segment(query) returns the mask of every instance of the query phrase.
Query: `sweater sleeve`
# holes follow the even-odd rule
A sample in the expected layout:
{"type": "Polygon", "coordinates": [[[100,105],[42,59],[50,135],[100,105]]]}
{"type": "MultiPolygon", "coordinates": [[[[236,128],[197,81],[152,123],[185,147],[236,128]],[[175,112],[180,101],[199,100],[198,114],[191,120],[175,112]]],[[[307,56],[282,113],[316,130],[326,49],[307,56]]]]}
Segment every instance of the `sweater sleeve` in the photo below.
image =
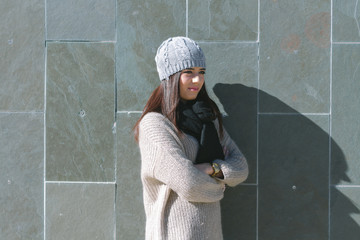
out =
{"type": "Polygon", "coordinates": [[[139,131],[139,143],[143,160],[148,161],[146,165],[151,167],[146,170],[149,175],[154,178],[165,184],[183,198],[191,202],[216,202],[223,198],[224,183],[221,182],[200,171],[196,168],[191,160],[187,158],[181,142],[177,134],[173,125],[170,121],[160,114],[154,113],[149,113],[141,120],[139,131]]]}
{"type": "MultiPolygon", "coordinates": [[[[237,185],[241,183],[247,179],[248,175],[248,166],[246,158],[244,156],[235,143],[230,137],[224,128],[223,137],[221,140],[221,144],[225,151],[225,160],[214,160],[220,167],[224,175],[224,179],[219,179],[219,180],[232,187],[237,185]]],[[[218,127],[218,122],[216,121],[214,125],[218,127]]]]}

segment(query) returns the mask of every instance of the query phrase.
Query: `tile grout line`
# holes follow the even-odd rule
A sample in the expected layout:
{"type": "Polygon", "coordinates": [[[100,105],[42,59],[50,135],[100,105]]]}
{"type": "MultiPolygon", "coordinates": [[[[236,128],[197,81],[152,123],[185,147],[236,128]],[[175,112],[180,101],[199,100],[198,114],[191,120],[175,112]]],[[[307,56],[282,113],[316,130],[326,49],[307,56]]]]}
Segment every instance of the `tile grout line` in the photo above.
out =
{"type": "MultiPolygon", "coordinates": [[[[260,74],[260,40],[257,45],[258,45],[257,54],[257,64],[258,62],[257,70],[258,74],[257,79],[257,116],[256,143],[256,187],[257,185],[256,192],[256,196],[257,194],[256,201],[256,240],[258,240],[258,234],[259,206],[259,122],[260,118],[259,109],[259,102],[260,74]]],[[[260,7],[260,3],[259,5],[258,9],[260,7]]],[[[257,1],[260,2],[260,0],[257,1]]]]}
{"type": "Polygon", "coordinates": [[[330,21],[330,74],[329,79],[330,89],[329,96],[330,100],[329,113],[329,142],[328,171],[328,222],[328,239],[330,240],[331,238],[331,186],[331,167],[332,147],[331,141],[332,137],[332,67],[333,47],[333,43],[332,39],[333,35],[333,0],[331,0],[330,5],[331,10],[330,11],[331,16],[330,21]]]}
{"type": "Polygon", "coordinates": [[[117,53],[116,49],[118,38],[117,26],[118,10],[118,4],[116,0],[114,0],[115,8],[115,30],[114,28],[115,33],[114,54],[114,99],[115,103],[114,104],[114,123],[113,128],[114,150],[114,182],[115,180],[114,189],[114,207],[113,205],[114,216],[113,220],[114,222],[113,239],[116,240],[117,228],[116,214],[117,192],[117,187],[116,183],[118,179],[117,178],[117,147],[118,146],[117,141],[117,101],[117,86],[118,82],[117,75],[117,69],[116,65],[117,53]]]}
{"type": "Polygon", "coordinates": [[[122,114],[127,113],[125,114],[137,113],[141,113],[144,111],[117,111],[118,114],[122,114]]]}
{"type": "Polygon", "coordinates": [[[47,40],[44,40],[48,43],[116,43],[116,41],[112,40],[76,40],[72,39],[66,40],[60,40],[51,39],[47,40]]]}
{"type": "Polygon", "coordinates": [[[43,137],[43,148],[44,148],[43,152],[44,156],[43,155],[44,160],[43,165],[43,182],[44,180],[43,187],[43,195],[44,193],[43,199],[44,203],[43,204],[43,234],[44,240],[46,240],[46,189],[46,138],[46,106],[47,106],[46,102],[47,96],[46,92],[47,88],[47,76],[46,78],[47,72],[47,41],[46,43],[47,35],[47,2],[48,1],[44,0],[44,18],[45,16],[44,23],[44,31],[45,29],[44,38],[44,51],[45,49],[44,56],[44,115],[43,117],[44,121],[43,128],[44,126],[43,132],[44,136],[43,137]]]}
{"type": "Polygon", "coordinates": [[[260,56],[260,49],[261,45],[260,40],[260,0],[258,0],[258,28],[257,45],[258,49],[257,54],[257,64],[258,62],[257,70],[258,74],[257,79],[257,119],[256,140],[257,138],[256,147],[256,240],[260,239],[259,238],[259,135],[260,107],[260,56]]]}
{"type": "Polygon", "coordinates": [[[360,42],[332,42],[333,46],[334,44],[337,45],[355,45],[353,44],[357,45],[360,44],[360,42]]]}
{"type": "Polygon", "coordinates": [[[337,184],[339,185],[335,184],[331,184],[330,187],[341,188],[360,188],[360,185],[345,185],[337,184]]]}
{"type": "Polygon", "coordinates": [[[185,24],[186,26],[185,25],[186,31],[185,29],[186,33],[186,37],[188,37],[188,10],[189,12],[188,7],[188,0],[186,0],[186,7],[185,16],[186,14],[185,18],[186,16],[185,20],[185,24]]]}
{"type": "Polygon", "coordinates": [[[108,185],[106,184],[110,185],[115,184],[117,183],[115,181],[111,182],[92,182],[88,181],[90,182],[82,181],[45,181],[46,184],[97,184],[108,185]]]}
{"type": "Polygon", "coordinates": [[[239,186],[258,186],[258,184],[254,183],[240,183],[239,186]]]}
{"type": "Polygon", "coordinates": [[[114,187],[114,209],[113,207],[114,215],[114,230],[113,237],[114,235],[114,240],[116,240],[117,233],[117,229],[116,227],[117,223],[116,218],[117,220],[116,210],[117,194],[117,186],[115,182],[114,187]]]}
{"type": "Polygon", "coordinates": [[[41,111],[27,111],[29,112],[22,111],[24,112],[20,111],[12,111],[14,112],[10,111],[0,111],[0,114],[42,114],[45,112],[41,111]]]}
{"type": "Polygon", "coordinates": [[[256,147],[256,240],[260,239],[259,238],[259,135],[260,107],[260,73],[260,49],[261,45],[260,40],[260,0],[258,0],[258,28],[257,45],[258,49],[257,50],[257,64],[258,62],[257,70],[258,74],[257,79],[257,119],[256,140],[257,138],[256,147]]]}
{"type": "Polygon", "coordinates": [[[260,0],[258,0],[258,31],[257,38],[257,42],[260,42],[260,0]]]}
{"type": "Polygon", "coordinates": [[[266,113],[262,112],[258,112],[259,115],[294,115],[299,116],[297,115],[308,116],[327,116],[331,114],[329,113],[299,113],[301,112],[293,113],[287,113],[275,112],[271,113],[271,112],[266,113]]]}
{"type": "Polygon", "coordinates": [[[228,44],[256,44],[259,42],[257,41],[238,41],[234,40],[236,41],[228,40],[229,41],[225,40],[213,41],[214,40],[209,41],[203,40],[196,40],[197,43],[215,44],[227,43],[228,44]]]}

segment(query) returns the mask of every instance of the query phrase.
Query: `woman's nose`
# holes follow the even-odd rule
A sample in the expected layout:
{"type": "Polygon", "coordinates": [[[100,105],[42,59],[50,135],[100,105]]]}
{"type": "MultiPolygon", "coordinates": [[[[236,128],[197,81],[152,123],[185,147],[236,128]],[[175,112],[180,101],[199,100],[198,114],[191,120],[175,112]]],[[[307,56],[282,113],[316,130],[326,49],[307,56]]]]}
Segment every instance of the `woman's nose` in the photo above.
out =
{"type": "Polygon", "coordinates": [[[200,82],[200,77],[197,73],[193,78],[193,80],[192,78],[193,82],[200,82]]]}

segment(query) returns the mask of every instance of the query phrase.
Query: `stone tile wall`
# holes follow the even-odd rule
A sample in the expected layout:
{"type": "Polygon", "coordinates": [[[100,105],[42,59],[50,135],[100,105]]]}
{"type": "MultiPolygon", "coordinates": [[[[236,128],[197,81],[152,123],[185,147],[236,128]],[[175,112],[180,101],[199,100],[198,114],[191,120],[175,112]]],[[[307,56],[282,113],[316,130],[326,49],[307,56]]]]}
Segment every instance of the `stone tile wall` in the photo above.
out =
{"type": "Polygon", "coordinates": [[[278,240],[287,239],[338,240],[357,240],[360,235],[360,123],[360,4],[358,0],[314,0],[298,1],[276,0],[180,0],[76,0],[2,0],[0,11],[0,72],[0,239],[144,239],[145,216],[142,203],[142,188],[140,178],[140,155],[131,130],[152,90],[159,84],[154,59],[158,45],[169,36],[186,35],[198,41],[206,54],[208,68],[206,76],[207,89],[224,114],[224,125],[248,159],[251,171],[248,180],[237,187],[228,189],[221,203],[224,238],[228,240],[278,240]]]}

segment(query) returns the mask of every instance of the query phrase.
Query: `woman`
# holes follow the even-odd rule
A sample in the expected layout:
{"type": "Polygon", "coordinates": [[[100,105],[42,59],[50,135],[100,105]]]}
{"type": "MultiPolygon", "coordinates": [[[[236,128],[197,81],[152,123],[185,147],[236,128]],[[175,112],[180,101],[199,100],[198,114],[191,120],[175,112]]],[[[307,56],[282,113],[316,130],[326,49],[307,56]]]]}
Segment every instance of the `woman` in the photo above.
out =
{"type": "Polygon", "coordinates": [[[146,239],[174,239],[185,240],[222,239],[220,201],[224,195],[225,185],[234,186],[244,181],[248,174],[248,166],[245,158],[222,126],[222,119],[218,108],[214,102],[209,98],[205,88],[204,77],[206,69],[204,53],[195,41],[185,37],[174,37],[164,41],[158,49],[155,59],[161,83],[154,91],[147,102],[142,115],[134,127],[135,137],[139,144],[142,159],[141,176],[143,185],[144,203],[146,215],[146,239]]]}

